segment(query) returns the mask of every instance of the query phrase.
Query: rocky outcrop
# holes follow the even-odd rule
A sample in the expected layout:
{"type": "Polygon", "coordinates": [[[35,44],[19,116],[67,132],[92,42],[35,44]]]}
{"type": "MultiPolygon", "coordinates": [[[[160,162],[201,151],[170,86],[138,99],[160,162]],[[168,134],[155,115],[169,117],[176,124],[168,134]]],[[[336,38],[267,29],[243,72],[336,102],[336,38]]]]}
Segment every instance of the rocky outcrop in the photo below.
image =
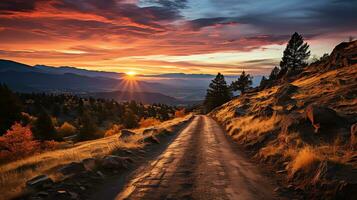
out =
{"type": "Polygon", "coordinates": [[[26,182],[26,186],[30,188],[36,189],[48,187],[53,184],[53,182],[51,178],[50,178],[46,175],[40,175],[26,182]]]}
{"type": "Polygon", "coordinates": [[[306,109],[305,113],[306,117],[312,124],[315,129],[316,134],[321,128],[325,128],[342,123],[342,119],[336,112],[336,111],[327,107],[320,106],[314,105],[309,105],[306,109]]]}
{"type": "Polygon", "coordinates": [[[276,104],[281,105],[282,105],[292,100],[290,96],[298,90],[298,87],[294,85],[290,84],[286,84],[284,85],[278,89],[275,95],[276,100],[276,104]]]}
{"type": "Polygon", "coordinates": [[[160,144],[160,143],[159,139],[155,136],[153,135],[149,135],[151,136],[145,137],[140,141],[148,144],[160,144]]]}
{"type": "Polygon", "coordinates": [[[122,129],[124,130],[121,130],[121,135],[120,133],[119,139],[122,139],[135,135],[135,133],[126,129],[122,129]]]}
{"type": "Polygon", "coordinates": [[[64,175],[69,175],[78,173],[82,172],[86,170],[83,164],[84,163],[75,162],[73,162],[60,168],[58,171],[59,172],[64,175]]]}
{"type": "Polygon", "coordinates": [[[353,65],[357,63],[357,41],[352,41],[354,42],[344,42],[336,46],[332,52],[329,58],[329,65],[326,66],[329,70],[353,65]]]}
{"type": "Polygon", "coordinates": [[[106,169],[127,169],[131,161],[130,159],[126,157],[122,157],[114,155],[110,155],[106,156],[102,159],[101,166],[102,167],[106,169]]]}

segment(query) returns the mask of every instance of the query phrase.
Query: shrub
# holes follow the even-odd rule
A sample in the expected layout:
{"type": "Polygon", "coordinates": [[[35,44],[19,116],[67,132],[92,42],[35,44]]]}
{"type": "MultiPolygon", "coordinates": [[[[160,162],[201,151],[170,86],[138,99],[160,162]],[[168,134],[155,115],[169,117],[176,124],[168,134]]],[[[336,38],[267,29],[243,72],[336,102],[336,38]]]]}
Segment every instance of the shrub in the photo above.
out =
{"type": "Polygon", "coordinates": [[[141,128],[153,126],[157,125],[161,123],[161,121],[155,118],[145,118],[147,119],[142,118],[139,123],[139,124],[141,128]]]}
{"type": "Polygon", "coordinates": [[[176,110],[174,115],[175,115],[176,118],[183,117],[186,115],[186,112],[184,108],[183,108],[179,110],[176,110]]]}
{"type": "Polygon", "coordinates": [[[58,129],[57,127],[57,131],[60,137],[63,137],[73,135],[75,134],[77,130],[74,126],[67,122],[64,122],[58,129]]]}
{"type": "Polygon", "coordinates": [[[52,119],[51,118],[47,113],[45,110],[41,110],[39,115],[37,119],[34,124],[33,128],[33,132],[36,139],[43,140],[52,140],[57,138],[55,130],[52,119]]]}
{"type": "Polygon", "coordinates": [[[307,146],[307,147],[302,148],[298,153],[294,160],[292,162],[291,166],[291,170],[292,174],[300,170],[307,170],[315,163],[321,160],[321,157],[317,151],[317,150],[307,146]]]}
{"type": "Polygon", "coordinates": [[[81,121],[81,125],[79,130],[78,139],[79,140],[81,141],[95,139],[100,138],[100,135],[95,120],[91,117],[89,113],[85,112],[84,113],[80,121],[81,121]]]}
{"type": "Polygon", "coordinates": [[[126,128],[133,128],[137,127],[138,123],[138,116],[136,115],[135,114],[131,109],[127,109],[124,115],[123,120],[123,124],[125,127],[126,128]]]}
{"type": "Polygon", "coordinates": [[[124,128],[123,125],[120,125],[114,124],[112,127],[105,132],[104,137],[108,137],[119,133],[121,129],[122,130],[124,128]]]}
{"type": "Polygon", "coordinates": [[[0,160],[1,162],[5,161],[14,160],[16,159],[25,157],[32,154],[38,150],[39,148],[39,144],[37,141],[33,140],[33,135],[29,127],[27,126],[23,127],[20,123],[15,123],[4,135],[0,137],[0,160]]]}

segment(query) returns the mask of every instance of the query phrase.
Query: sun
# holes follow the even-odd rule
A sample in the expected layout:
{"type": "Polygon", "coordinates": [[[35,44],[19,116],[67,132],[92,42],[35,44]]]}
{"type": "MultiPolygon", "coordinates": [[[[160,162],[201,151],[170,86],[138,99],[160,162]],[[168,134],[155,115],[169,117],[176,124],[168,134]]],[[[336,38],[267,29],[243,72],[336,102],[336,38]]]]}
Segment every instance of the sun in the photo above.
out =
{"type": "Polygon", "coordinates": [[[126,75],[130,77],[134,77],[137,73],[134,71],[129,71],[125,73],[127,74],[126,75]]]}

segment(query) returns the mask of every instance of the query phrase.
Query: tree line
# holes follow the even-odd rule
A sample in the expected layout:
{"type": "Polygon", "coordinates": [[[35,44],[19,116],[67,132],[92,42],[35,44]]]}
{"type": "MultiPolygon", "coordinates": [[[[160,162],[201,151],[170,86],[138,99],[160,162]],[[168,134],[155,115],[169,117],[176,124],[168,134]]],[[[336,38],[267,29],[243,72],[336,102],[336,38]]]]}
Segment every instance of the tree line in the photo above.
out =
{"type": "Polygon", "coordinates": [[[62,141],[66,136],[77,135],[76,139],[80,141],[85,140],[103,137],[105,130],[109,129],[116,124],[123,128],[135,128],[139,126],[141,120],[151,118],[161,121],[172,119],[179,108],[162,104],[145,105],[134,101],[119,103],[113,100],[98,99],[92,98],[84,98],[69,94],[57,94],[35,93],[28,94],[12,92],[6,85],[0,85],[0,104],[2,107],[0,110],[0,137],[7,132],[14,123],[19,123],[24,126],[30,126],[35,139],[40,141],[53,140],[62,141]]]}
{"type": "MultiPolygon", "coordinates": [[[[309,45],[306,43],[301,35],[295,32],[291,37],[285,49],[279,66],[275,66],[272,70],[268,78],[263,76],[260,83],[259,89],[263,89],[269,87],[273,85],[278,81],[284,78],[300,74],[302,72],[303,68],[307,66],[307,61],[311,54],[309,49],[309,45]]],[[[253,77],[249,74],[248,74],[244,70],[235,82],[234,80],[229,86],[226,81],[223,74],[218,73],[214,80],[210,84],[207,90],[206,96],[204,102],[205,111],[209,112],[215,108],[229,101],[233,98],[233,92],[239,91],[241,95],[251,88],[252,82],[253,77]]],[[[322,56],[326,58],[326,55],[322,56]]]]}

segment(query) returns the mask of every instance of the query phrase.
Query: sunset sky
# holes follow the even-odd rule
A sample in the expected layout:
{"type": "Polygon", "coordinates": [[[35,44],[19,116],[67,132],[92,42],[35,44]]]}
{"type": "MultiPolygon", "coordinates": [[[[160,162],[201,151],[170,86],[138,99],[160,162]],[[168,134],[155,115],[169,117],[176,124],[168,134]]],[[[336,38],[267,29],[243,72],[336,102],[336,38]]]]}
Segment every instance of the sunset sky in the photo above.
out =
{"type": "Polygon", "coordinates": [[[72,66],[89,69],[122,72],[132,71],[143,74],[154,74],[174,72],[215,74],[219,71],[225,74],[239,74],[243,69],[253,74],[267,74],[273,66],[278,64],[287,41],[292,33],[296,31],[302,34],[310,45],[313,55],[320,56],[324,53],[329,53],[335,45],[343,41],[348,41],[349,36],[357,36],[357,0],[291,0],[287,1],[269,0],[259,1],[243,0],[56,0],[0,0],[0,58],[13,60],[33,65],[40,64],[55,66],[72,66]]]}

